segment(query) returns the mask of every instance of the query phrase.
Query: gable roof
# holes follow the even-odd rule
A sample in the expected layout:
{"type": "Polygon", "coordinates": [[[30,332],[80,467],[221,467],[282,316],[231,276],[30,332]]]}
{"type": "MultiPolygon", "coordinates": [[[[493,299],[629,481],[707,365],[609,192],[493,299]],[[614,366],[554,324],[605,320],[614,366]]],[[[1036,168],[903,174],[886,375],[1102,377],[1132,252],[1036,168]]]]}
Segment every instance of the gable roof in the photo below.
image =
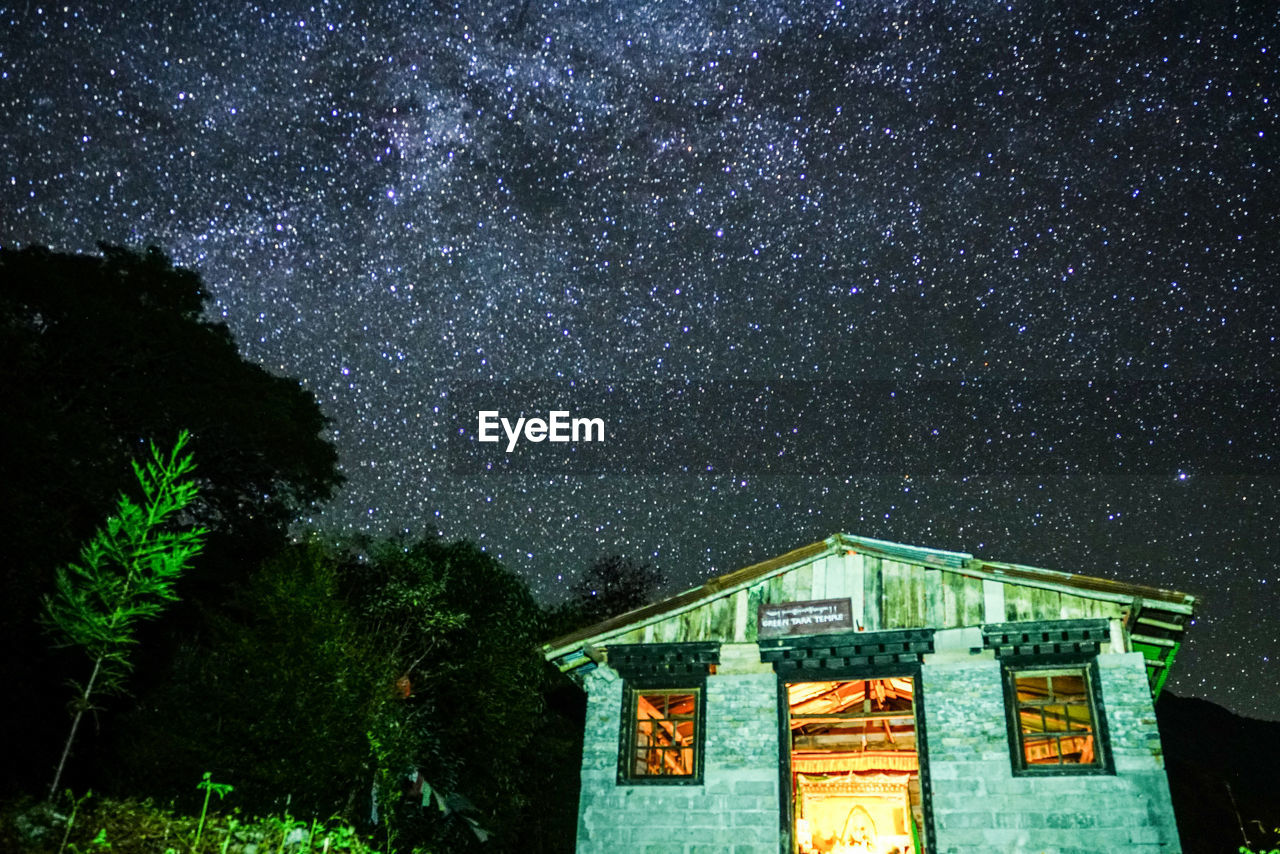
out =
{"type": "MultiPolygon", "coordinates": [[[[934,549],[839,533],[825,539],[709,580],[700,585],[660,601],[602,621],[554,639],[542,647],[543,655],[568,671],[589,663],[594,649],[609,643],[634,642],[639,630],[654,627],[740,593],[739,624],[748,599],[745,591],[760,589],[761,584],[837,556],[858,555],[896,566],[939,571],[952,579],[949,583],[995,582],[1017,588],[1061,593],[1077,602],[1111,603],[1107,611],[1124,616],[1133,647],[1147,655],[1155,692],[1162,685],[1196,601],[1194,596],[1176,591],[1017,564],[981,560],[967,553],[934,549]]],[[[980,619],[976,622],[1003,622],[980,619]]]]}

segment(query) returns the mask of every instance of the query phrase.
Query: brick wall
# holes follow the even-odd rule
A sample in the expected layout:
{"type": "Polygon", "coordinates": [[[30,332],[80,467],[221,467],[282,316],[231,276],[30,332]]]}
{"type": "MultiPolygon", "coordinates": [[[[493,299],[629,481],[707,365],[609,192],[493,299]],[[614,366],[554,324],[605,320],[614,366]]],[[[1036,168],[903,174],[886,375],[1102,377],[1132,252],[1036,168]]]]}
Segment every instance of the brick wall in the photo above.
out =
{"type": "Polygon", "coordinates": [[[616,781],[623,682],[610,668],[602,667],[585,677],[588,696],[577,848],[579,854],[626,852],[653,854],[778,854],[780,813],[778,765],[777,682],[772,672],[720,673],[707,677],[707,723],[703,785],[618,785],[616,781]]]}
{"type": "MultiPolygon", "coordinates": [[[[1116,774],[1038,778],[1012,776],[1000,666],[992,657],[945,653],[927,657],[921,676],[935,833],[932,853],[1073,854],[1122,851],[1126,854],[1178,854],[1179,848],[1145,667],[1140,654],[1099,655],[1100,687],[1116,774]]],[[[586,676],[588,697],[577,849],[580,854],[627,852],[659,854],[778,854],[780,843],[776,676],[760,664],[751,644],[756,671],[720,673],[707,677],[707,726],[703,785],[617,785],[616,778],[623,681],[606,666],[586,676]]]]}
{"type": "Polygon", "coordinates": [[[1153,706],[1141,654],[1099,655],[1101,699],[1109,727],[1109,746],[1115,761],[1115,775],[1032,778],[1012,776],[1000,665],[988,656],[939,656],[927,658],[922,675],[937,854],[996,852],[1047,854],[1078,854],[1122,851],[1126,854],[1172,854],[1180,851],[1163,764],[1153,706]]]}

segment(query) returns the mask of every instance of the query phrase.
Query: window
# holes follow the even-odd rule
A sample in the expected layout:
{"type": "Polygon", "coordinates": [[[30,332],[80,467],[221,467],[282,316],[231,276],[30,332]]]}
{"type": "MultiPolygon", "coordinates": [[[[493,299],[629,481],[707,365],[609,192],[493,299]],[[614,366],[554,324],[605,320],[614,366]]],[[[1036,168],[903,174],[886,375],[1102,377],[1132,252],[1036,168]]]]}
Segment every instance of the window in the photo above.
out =
{"type": "Polygon", "coordinates": [[[630,687],[624,692],[623,743],[620,755],[619,782],[634,783],[700,783],[702,766],[703,687],[657,688],[630,687]]]}
{"type": "Polygon", "coordinates": [[[1104,725],[1096,689],[1097,682],[1096,665],[1091,663],[1066,666],[1006,666],[1006,698],[1010,722],[1010,741],[1014,772],[1022,775],[1059,774],[1110,773],[1111,768],[1106,749],[1104,725]]]}
{"type": "Polygon", "coordinates": [[[621,644],[607,648],[607,662],[623,679],[617,782],[621,785],[652,784],[701,784],[703,773],[703,746],[705,735],[707,678],[713,673],[719,658],[719,644],[714,642],[682,642],[653,644],[621,644]]]}

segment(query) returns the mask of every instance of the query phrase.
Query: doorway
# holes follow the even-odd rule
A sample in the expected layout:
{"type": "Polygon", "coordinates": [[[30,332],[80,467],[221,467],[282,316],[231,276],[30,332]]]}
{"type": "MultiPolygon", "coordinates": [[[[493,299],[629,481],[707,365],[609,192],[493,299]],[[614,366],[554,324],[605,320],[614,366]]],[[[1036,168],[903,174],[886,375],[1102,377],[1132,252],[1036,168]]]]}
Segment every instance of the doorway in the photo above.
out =
{"type": "Polygon", "coordinates": [[[916,682],[910,675],[825,681],[786,681],[792,854],[923,854],[927,851],[918,744],[916,682]]]}

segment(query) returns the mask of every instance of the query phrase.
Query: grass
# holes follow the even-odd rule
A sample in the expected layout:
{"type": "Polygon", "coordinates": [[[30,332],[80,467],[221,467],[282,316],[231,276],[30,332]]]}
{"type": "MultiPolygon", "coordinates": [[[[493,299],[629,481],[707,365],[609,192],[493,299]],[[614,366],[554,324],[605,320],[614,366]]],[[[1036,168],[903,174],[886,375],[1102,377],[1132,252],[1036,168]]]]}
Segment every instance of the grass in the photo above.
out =
{"type": "Polygon", "coordinates": [[[381,850],[368,844],[353,827],[341,821],[305,821],[288,815],[251,818],[232,812],[228,814],[209,813],[207,800],[200,816],[183,815],[142,800],[101,798],[88,794],[71,801],[72,806],[56,811],[41,803],[26,802],[11,804],[0,813],[0,850],[24,854],[312,854],[381,854],[381,850]]]}

